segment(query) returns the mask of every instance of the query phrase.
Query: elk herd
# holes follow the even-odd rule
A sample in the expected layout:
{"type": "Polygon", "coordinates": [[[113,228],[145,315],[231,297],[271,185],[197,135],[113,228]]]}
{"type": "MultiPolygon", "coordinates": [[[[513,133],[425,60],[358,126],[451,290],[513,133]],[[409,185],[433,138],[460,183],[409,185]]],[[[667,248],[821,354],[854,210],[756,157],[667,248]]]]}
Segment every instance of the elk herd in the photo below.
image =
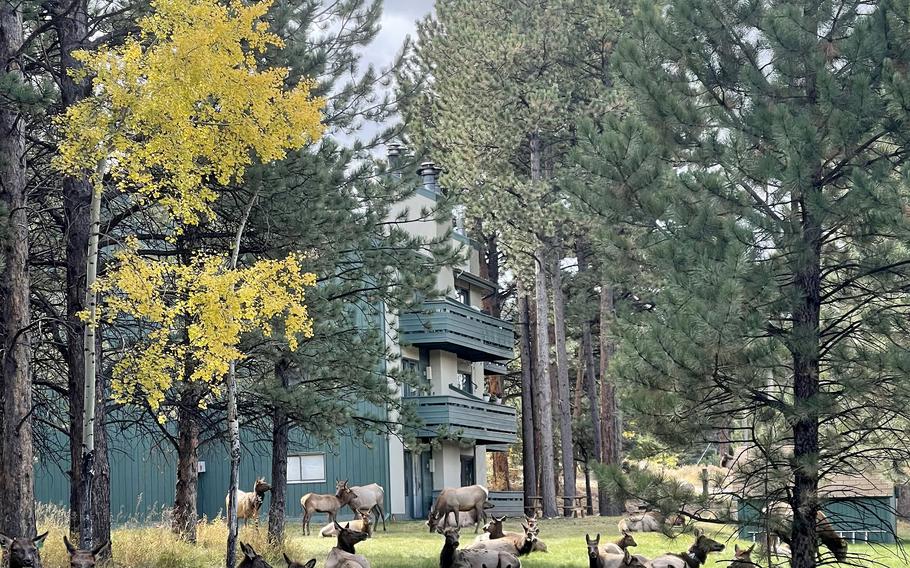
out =
{"type": "MultiPolygon", "coordinates": [[[[535,552],[547,552],[547,546],[540,538],[540,526],[535,517],[524,516],[520,532],[503,530],[506,517],[493,515],[487,523],[485,511],[492,508],[487,489],[479,485],[443,489],[432,505],[425,523],[429,530],[444,536],[439,558],[439,568],[521,568],[521,558],[535,552]],[[484,530],[466,546],[461,547],[460,528],[471,526],[478,532],[482,522],[484,530]]],[[[303,535],[311,535],[309,524],[314,513],[326,513],[330,522],[319,531],[319,536],[336,538],[336,543],[325,559],[324,568],[370,568],[370,560],[355,551],[355,546],[372,536],[374,525],[371,516],[376,515],[376,524],[381,519],[385,531],[384,491],[381,485],[349,486],[347,480],[338,480],[335,494],[308,493],[301,498],[303,535]],[[336,518],[344,507],[349,507],[356,517],[351,521],[340,524],[336,518]]],[[[589,568],[699,568],[706,563],[709,554],[723,551],[725,546],[696,530],[695,541],[688,550],[678,553],[668,553],[649,559],[630,550],[638,545],[632,532],[664,531],[665,527],[677,524],[678,519],[668,520],[656,513],[630,514],[619,522],[621,536],[615,541],[601,545],[599,532],[593,539],[585,533],[589,568]]],[[[41,568],[39,548],[46,537],[46,533],[32,538],[10,538],[0,533],[0,540],[9,568],[41,568]]],[[[257,478],[252,492],[238,491],[238,517],[257,523],[265,495],[272,487],[262,478],[257,478]]],[[[820,513],[819,525],[821,542],[833,551],[837,561],[845,561],[847,543],[837,535],[828,520],[820,513]]],[[[64,537],[72,568],[94,568],[97,556],[108,544],[89,550],[79,550],[64,537]]],[[[267,561],[249,544],[241,542],[241,568],[271,568],[267,561]]],[[[730,568],[758,567],[750,558],[754,547],[740,548],[737,544],[730,568]]],[[[288,568],[315,568],[316,558],[299,564],[284,554],[288,568]]]]}

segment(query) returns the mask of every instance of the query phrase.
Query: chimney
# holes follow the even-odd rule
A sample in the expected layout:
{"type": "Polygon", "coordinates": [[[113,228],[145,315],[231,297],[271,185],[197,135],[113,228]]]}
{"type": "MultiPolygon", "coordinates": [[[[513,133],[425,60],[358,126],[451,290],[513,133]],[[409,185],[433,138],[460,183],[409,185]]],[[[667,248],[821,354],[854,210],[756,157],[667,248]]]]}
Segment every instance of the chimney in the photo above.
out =
{"type": "Polygon", "coordinates": [[[394,178],[401,179],[402,175],[401,169],[401,157],[404,152],[404,147],[402,144],[395,142],[391,142],[387,144],[387,158],[389,166],[389,171],[394,178]]]}
{"type": "Polygon", "coordinates": [[[441,193],[441,189],[439,185],[439,176],[442,170],[435,166],[434,162],[428,161],[422,163],[416,173],[420,176],[422,187],[435,193],[441,193]]]}

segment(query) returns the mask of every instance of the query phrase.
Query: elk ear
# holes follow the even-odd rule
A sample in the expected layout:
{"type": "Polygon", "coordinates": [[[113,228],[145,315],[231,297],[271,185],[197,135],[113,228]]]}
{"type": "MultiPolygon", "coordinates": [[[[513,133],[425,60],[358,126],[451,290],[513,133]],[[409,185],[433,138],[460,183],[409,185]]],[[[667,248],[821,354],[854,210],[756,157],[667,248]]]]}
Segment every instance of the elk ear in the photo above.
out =
{"type": "Polygon", "coordinates": [[[288,564],[289,568],[292,566],[293,562],[288,556],[286,553],[283,553],[283,556],[286,563],[288,564]]]}
{"type": "Polygon", "coordinates": [[[107,541],[97,546],[93,549],[92,549],[91,553],[93,557],[97,556],[99,553],[109,546],[110,542],[111,541],[107,541]]]}
{"type": "Polygon", "coordinates": [[[735,543],[734,545],[734,549],[735,555],[739,556],[741,554],[741,550],[738,544],[735,543]]]}
{"type": "Polygon", "coordinates": [[[316,560],[314,557],[304,564],[304,568],[314,568],[316,564],[316,560]]]}
{"type": "Polygon", "coordinates": [[[33,544],[40,548],[42,546],[43,542],[48,535],[48,532],[46,532],[40,535],[39,535],[32,539],[33,544]]]}
{"type": "Polygon", "coordinates": [[[0,547],[4,548],[8,548],[11,544],[12,543],[12,539],[1,533],[0,534],[0,547]]]}
{"type": "Polygon", "coordinates": [[[339,531],[343,530],[344,528],[337,521],[333,521],[335,529],[339,531]]]}
{"type": "Polygon", "coordinates": [[[76,552],[77,549],[73,546],[66,535],[64,535],[63,538],[65,546],[69,554],[71,555],[76,552]]]}

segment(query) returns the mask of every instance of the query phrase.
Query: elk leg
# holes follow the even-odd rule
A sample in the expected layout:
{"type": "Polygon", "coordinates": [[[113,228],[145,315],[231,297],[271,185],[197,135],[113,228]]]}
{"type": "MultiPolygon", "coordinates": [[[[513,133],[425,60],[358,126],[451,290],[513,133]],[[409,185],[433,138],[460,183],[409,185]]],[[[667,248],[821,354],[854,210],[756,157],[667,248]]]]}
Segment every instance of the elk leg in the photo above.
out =
{"type": "Polygon", "coordinates": [[[307,534],[309,515],[308,511],[305,510],[302,522],[302,530],[304,535],[308,535],[307,534]]]}
{"type": "Polygon", "coordinates": [[[475,534],[479,532],[480,525],[485,522],[485,514],[482,507],[482,502],[481,504],[476,505],[474,510],[475,518],[475,534]]]}
{"type": "Polygon", "coordinates": [[[378,517],[382,519],[383,531],[386,531],[386,522],[385,515],[380,505],[376,504],[375,509],[378,515],[378,517]]]}

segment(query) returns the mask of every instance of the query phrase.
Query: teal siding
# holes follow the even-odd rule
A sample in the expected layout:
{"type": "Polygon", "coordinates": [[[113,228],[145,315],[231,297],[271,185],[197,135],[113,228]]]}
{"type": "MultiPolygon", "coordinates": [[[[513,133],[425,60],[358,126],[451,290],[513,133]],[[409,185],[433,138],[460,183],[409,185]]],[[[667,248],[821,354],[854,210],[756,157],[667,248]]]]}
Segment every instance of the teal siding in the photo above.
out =
{"type": "MultiPolygon", "coordinates": [[[[176,452],[169,446],[153,447],[146,438],[138,435],[129,437],[119,435],[111,438],[111,509],[114,522],[121,523],[131,520],[153,520],[163,508],[172,507],[176,478],[176,452]]],[[[352,486],[376,482],[386,488],[386,502],[390,501],[388,441],[384,435],[373,434],[366,437],[372,448],[349,436],[341,437],[336,445],[307,444],[302,437],[292,435],[291,453],[325,453],[326,482],[319,484],[289,484],[288,489],[287,517],[295,518],[301,517],[300,498],[307,492],[334,493],[336,478],[347,478],[352,486]]],[[[229,459],[225,444],[218,442],[204,446],[200,451],[200,460],[205,461],[206,471],[199,476],[198,513],[211,519],[222,513],[229,480],[229,459]]],[[[36,499],[43,503],[53,503],[68,509],[69,495],[68,465],[66,456],[44,456],[36,469],[36,499]]],[[[249,491],[258,475],[271,479],[271,452],[268,442],[248,440],[244,432],[245,441],[241,465],[241,489],[249,491]]],[[[268,496],[261,512],[264,519],[267,514],[269,501],[268,496]]]]}
{"type": "MultiPolygon", "coordinates": [[[[832,499],[823,505],[823,510],[838,532],[848,540],[865,541],[891,544],[895,543],[896,525],[896,517],[893,497],[865,497],[857,498],[832,499]]],[[[756,500],[741,500],[738,510],[740,525],[740,539],[752,540],[753,535],[764,530],[759,523],[760,511],[765,505],[764,501],[756,500]]]]}

